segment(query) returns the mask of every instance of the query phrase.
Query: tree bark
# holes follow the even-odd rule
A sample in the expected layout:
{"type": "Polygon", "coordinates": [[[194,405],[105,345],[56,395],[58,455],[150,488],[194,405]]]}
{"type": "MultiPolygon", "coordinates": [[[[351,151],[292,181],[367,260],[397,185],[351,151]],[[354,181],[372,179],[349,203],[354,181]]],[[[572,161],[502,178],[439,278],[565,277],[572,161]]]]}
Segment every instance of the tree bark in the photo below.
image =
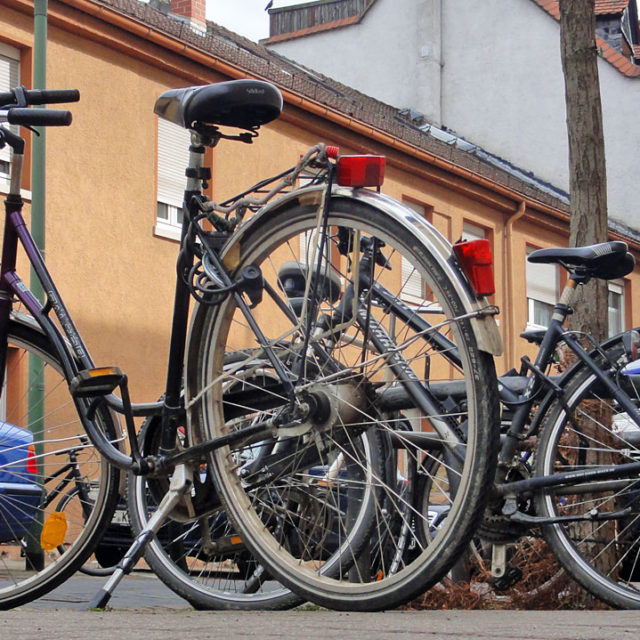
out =
{"type": "MultiPolygon", "coordinates": [[[[560,13],[562,65],[565,79],[565,91],[569,152],[570,178],[570,246],[578,246],[607,241],[607,197],[604,140],[600,92],[597,63],[598,57],[595,38],[595,0],[559,0],[560,13]]],[[[576,330],[591,332],[599,341],[606,337],[608,320],[608,291],[606,281],[593,281],[583,288],[583,294],[570,320],[570,327],[576,330]]]]}

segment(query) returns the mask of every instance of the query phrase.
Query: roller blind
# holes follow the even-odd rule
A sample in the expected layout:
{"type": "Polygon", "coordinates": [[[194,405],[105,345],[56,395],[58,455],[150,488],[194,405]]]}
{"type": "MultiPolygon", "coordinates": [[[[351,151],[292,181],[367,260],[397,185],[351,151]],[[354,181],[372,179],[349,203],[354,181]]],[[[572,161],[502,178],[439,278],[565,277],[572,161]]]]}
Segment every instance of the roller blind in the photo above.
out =
{"type": "MultiPolygon", "coordinates": [[[[402,287],[402,297],[409,301],[421,303],[424,299],[425,293],[425,285],[421,275],[408,260],[402,257],[401,269],[402,287]]],[[[402,203],[408,207],[419,213],[421,217],[425,218],[425,206],[408,201],[402,203]]]]}
{"type": "Polygon", "coordinates": [[[161,118],[158,118],[158,186],[157,201],[177,207],[182,207],[183,193],[186,186],[186,180],[185,171],[188,165],[189,157],[190,131],[161,118]]]}
{"type": "Polygon", "coordinates": [[[526,267],[526,287],[527,297],[548,304],[553,305],[557,302],[558,296],[558,275],[557,266],[554,264],[531,263],[527,260],[526,267]]]}
{"type": "MultiPolygon", "coordinates": [[[[0,43],[0,91],[6,91],[17,86],[20,82],[19,71],[19,51],[13,47],[0,43]]],[[[0,152],[0,175],[4,176],[8,175],[8,167],[5,163],[9,163],[11,150],[7,145],[0,152]]],[[[9,127],[12,131],[18,132],[18,127],[13,126],[9,127]]]]}

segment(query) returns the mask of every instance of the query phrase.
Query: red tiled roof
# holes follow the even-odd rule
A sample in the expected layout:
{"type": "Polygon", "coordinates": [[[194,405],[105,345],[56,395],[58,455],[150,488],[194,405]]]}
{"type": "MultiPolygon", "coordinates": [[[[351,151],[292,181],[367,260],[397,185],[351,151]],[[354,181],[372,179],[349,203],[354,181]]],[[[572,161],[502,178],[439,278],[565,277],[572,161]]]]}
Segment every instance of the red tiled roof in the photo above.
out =
{"type": "MultiPolygon", "coordinates": [[[[620,53],[610,45],[596,35],[596,45],[600,56],[616,68],[619,72],[628,77],[640,77],[640,67],[635,65],[627,58],[620,53]]],[[[560,16],[558,0],[532,0],[559,22],[560,16]]],[[[596,0],[596,5],[628,5],[628,0],[625,2],[613,0],[596,0]]],[[[602,11],[598,13],[607,13],[602,11]]]]}
{"type": "MultiPolygon", "coordinates": [[[[595,9],[596,15],[619,14],[628,6],[629,0],[595,0],[595,9]]],[[[549,13],[559,20],[559,15],[558,0],[533,0],[549,13]]]]}
{"type": "Polygon", "coordinates": [[[628,6],[630,0],[595,0],[595,9],[596,15],[619,14],[628,6]]]}

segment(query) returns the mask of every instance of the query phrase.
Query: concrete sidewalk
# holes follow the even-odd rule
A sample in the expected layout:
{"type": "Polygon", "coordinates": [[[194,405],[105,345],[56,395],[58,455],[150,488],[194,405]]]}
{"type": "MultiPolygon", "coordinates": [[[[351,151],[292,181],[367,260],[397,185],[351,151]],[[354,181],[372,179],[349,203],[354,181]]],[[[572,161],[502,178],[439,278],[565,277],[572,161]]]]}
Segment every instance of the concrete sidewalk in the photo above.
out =
{"type": "Polygon", "coordinates": [[[640,612],[620,611],[395,611],[376,613],[337,613],[308,606],[285,612],[197,612],[149,573],[137,573],[126,578],[117,589],[106,613],[84,610],[105,579],[77,575],[50,594],[23,607],[0,613],[0,640],[180,640],[187,638],[233,640],[259,639],[332,640],[403,640],[408,638],[494,640],[635,640],[640,637],[640,612]]]}
{"type": "Polygon", "coordinates": [[[0,638],[5,640],[179,640],[186,638],[237,640],[258,639],[339,640],[402,640],[411,638],[492,640],[503,639],[546,640],[634,640],[640,636],[640,614],[633,612],[564,611],[560,612],[480,611],[448,611],[360,613],[340,613],[325,611],[295,610],[286,612],[199,612],[185,609],[117,610],[105,612],[79,612],[67,609],[42,610],[26,608],[0,613],[0,638]]]}

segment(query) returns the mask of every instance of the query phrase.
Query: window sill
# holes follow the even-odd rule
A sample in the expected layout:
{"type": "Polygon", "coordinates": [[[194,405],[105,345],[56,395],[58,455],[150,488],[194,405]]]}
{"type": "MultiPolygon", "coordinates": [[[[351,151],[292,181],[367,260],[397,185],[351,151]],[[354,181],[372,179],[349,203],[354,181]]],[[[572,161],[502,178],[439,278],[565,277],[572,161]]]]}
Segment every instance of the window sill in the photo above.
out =
{"type": "Polygon", "coordinates": [[[153,232],[155,236],[175,241],[180,241],[181,233],[181,228],[164,222],[160,220],[157,220],[153,232]]]}
{"type": "MultiPolygon", "coordinates": [[[[0,179],[0,195],[4,196],[8,195],[10,187],[9,182],[5,180],[0,179]]],[[[25,202],[31,202],[32,198],[32,192],[29,190],[21,189],[20,194],[25,202]]]]}

